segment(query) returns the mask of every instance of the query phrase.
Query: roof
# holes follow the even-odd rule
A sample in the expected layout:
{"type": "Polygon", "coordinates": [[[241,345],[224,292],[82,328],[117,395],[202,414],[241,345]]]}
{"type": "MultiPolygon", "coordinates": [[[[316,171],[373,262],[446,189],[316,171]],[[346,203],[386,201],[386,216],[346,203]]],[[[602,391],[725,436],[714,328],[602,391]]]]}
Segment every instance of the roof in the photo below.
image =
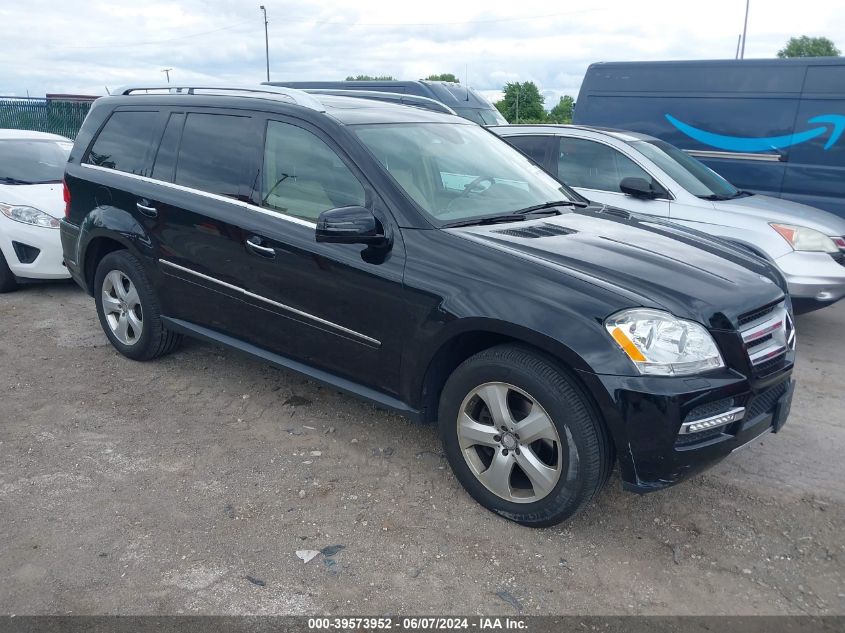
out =
{"type": "Polygon", "coordinates": [[[312,120],[327,116],[344,125],[376,123],[441,122],[473,124],[456,116],[433,112],[419,107],[345,96],[310,94],[294,89],[261,85],[254,88],[228,87],[180,88],[181,92],[173,92],[161,87],[150,87],[154,92],[147,93],[145,87],[122,88],[117,95],[98,99],[93,106],[114,105],[139,105],[145,103],[173,106],[189,103],[214,107],[242,109],[246,108],[286,114],[295,113],[312,120]]]}
{"type": "Polygon", "coordinates": [[[655,137],[637,132],[619,129],[591,126],[564,124],[520,124],[514,125],[487,126],[493,131],[501,136],[532,135],[561,135],[568,130],[581,130],[606,134],[626,142],[658,140],[655,137]]]}
{"type": "Polygon", "coordinates": [[[60,135],[30,130],[10,129],[0,129],[0,140],[42,140],[63,141],[72,142],[72,139],[60,135]]]}

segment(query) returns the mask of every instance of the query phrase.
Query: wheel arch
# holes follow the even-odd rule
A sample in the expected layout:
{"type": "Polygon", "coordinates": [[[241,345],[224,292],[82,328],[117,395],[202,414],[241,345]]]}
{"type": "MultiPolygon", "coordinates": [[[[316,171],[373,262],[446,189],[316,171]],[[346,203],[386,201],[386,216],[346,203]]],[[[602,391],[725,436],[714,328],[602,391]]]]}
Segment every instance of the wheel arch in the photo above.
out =
{"type": "Polygon", "coordinates": [[[552,361],[580,384],[585,393],[589,394],[587,387],[578,379],[576,370],[590,370],[589,366],[574,350],[559,341],[521,326],[489,319],[472,319],[456,325],[443,337],[425,362],[419,364],[420,370],[411,380],[411,398],[421,412],[420,421],[431,422],[436,420],[440,395],[447,379],[460,364],[470,357],[486,349],[503,344],[516,344],[529,348],[552,361]]]}

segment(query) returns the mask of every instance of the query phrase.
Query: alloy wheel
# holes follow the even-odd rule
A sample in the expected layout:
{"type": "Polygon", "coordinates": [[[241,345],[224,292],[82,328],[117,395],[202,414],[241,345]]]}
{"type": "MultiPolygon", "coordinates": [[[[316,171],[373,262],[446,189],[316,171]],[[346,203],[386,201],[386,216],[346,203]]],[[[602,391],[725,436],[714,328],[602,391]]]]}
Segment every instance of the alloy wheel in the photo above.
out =
{"type": "Polygon", "coordinates": [[[129,346],[134,345],[140,337],[143,329],[143,313],[139,295],[131,280],[122,272],[118,270],[112,270],[105,277],[103,281],[101,298],[103,311],[110,330],[120,343],[129,346]]]}

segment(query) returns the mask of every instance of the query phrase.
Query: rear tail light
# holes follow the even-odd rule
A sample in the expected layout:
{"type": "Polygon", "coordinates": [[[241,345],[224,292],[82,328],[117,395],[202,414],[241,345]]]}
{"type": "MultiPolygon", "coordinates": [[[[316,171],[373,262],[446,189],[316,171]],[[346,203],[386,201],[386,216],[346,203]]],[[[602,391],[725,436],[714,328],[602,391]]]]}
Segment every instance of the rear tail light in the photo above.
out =
{"type": "Polygon", "coordinates": [[[63,199],[65,203],[65,209],[64,214],[66,219],[69,219],[70,217],[71,197],[70,192],[65,179],[64,178],[62,182],[63,188],[63,199]]]}

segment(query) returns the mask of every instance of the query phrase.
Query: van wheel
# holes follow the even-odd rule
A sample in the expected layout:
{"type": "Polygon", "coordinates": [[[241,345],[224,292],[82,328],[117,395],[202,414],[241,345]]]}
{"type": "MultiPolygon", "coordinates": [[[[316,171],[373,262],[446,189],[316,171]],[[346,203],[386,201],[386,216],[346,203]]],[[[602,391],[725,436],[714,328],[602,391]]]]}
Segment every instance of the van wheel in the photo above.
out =
{"type": "Polygon", "coordinates": [[[612,452],[605,428],[577,383],[542,355],[517,345],[502,345],[478,353],[461,364],[448,379],[441,395],[439,414],[439,427],[447,458],[458,479],[470,495],[486,508],[508,519],[533,527],[554,525],[572,516],[587,504],[606,482],[612,466],[612,452]]]}
{"type": "Polygon", "coordinates": [[[18,286],[15,276],[11,271],[3,254],[0,250],[0,293],[7,293],[16,290],[18,286]]]}
{"type": "Polygon", "coordinates": [[[101,326],[112,344],[123,355],[134,360],[150,360],[171,352],[181,342],[181,335],[166,329],[162,324],[159,304],[148,278],[137,258],[124,249],[107,254],[97,267],[94,286],[96,307],[101,326]]]}

